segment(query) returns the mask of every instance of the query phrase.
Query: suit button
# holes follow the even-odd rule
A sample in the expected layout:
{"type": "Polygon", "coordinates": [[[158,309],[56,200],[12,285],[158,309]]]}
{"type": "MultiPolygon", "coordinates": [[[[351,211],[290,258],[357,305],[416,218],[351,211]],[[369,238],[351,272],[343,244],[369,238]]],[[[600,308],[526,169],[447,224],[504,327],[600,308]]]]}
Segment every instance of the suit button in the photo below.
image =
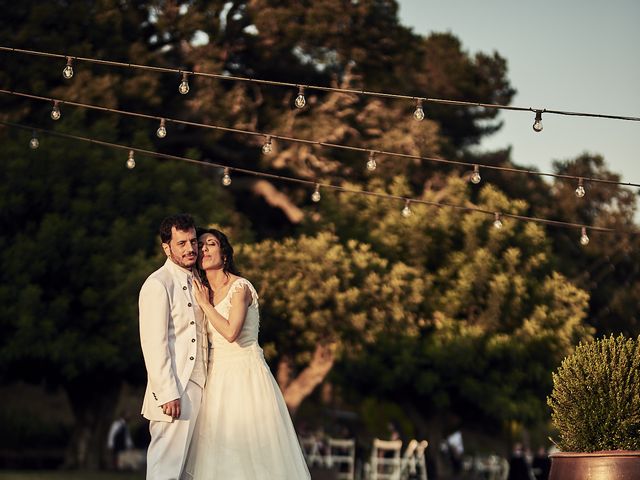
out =
{"type": "Polygon", "coordinates": [[[188,306],[189,307],[193,306],[192,305],[189,301],[188,306]]]}
{"type": "Polygon", "coordinates": [[[181,287],[184,289],[182,290],[185,290],[186,292],[187,288],[186,286],[181,287]]]}
{"type": "Polygon", "coordinates": [[[194,337],[192,340],[192,343],[196,341],[196,340],[194,337]]]}
{"type": "Polygon", "coordinates": [[[190,322],[191,326],[192,325],[196,323],[193,321],[190,322]]]}
{"type": "Polygon", "coordinates": [[[190,360],[194,360],[194,357],[192,356],[191,355],[190,360]]]}

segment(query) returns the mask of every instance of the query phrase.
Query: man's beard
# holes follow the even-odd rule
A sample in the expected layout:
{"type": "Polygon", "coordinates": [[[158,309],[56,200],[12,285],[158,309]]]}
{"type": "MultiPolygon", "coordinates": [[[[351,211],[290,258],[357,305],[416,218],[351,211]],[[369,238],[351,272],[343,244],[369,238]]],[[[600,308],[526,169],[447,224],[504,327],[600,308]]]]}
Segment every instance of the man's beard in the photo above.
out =
{"type": "Polygon", "coordinates": [[[171,252],[171,258],[174,263],[183,268],[187,269],[191,269],[195,266],[197,259],[197,255],[194,254],[193,260],[189,259],[184,259],[186,258],[175,256],[172,250],[171,252]],[[191,263],[186,264],[184,263],[186,261],[191,263]]]}

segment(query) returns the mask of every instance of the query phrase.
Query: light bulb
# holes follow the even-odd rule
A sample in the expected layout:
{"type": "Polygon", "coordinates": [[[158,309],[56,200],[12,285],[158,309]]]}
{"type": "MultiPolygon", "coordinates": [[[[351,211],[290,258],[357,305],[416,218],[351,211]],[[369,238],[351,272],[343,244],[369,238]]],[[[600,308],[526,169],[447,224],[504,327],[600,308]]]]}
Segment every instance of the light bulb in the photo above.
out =
{"type": "Polygon", "coordinates": [[[317,203],[318,202],[321,200],[321,195],[319,189],[320,188],[319,184],[316,184],[315,190],[311,196],[312,201],[317,203]]]}
{"type": "Polygon", "coordinates": [[[375,158],[375,154],[372,150],[369,155],[369,158],[366,164],[366,167],[368,171],[373,171],[377,168],[377,164],[375,158]]]}
{"type": "Polygon", "coordinates": [[[61,112],[59,106],[59,101],[55,99],[54,104],[51,113],[51,118],[56,121],[60,119],[61,117],[61,112]]]}
{"type": "Polygon", "coordinates": [[[269,135],[266,139],[266,140],[262,147],[262,153],[266,155],[270,154],[273,150],[270,136],[269,135]]]}
{"type": "Polygon", "coordinates": [[[536,132],[540,132],[543,130],[542,117],[541,119],[542,112],[540,111],[536,111],[535,120],[534,119],[533,130],[536,132]]]}
{"type": "Polygon", "coordinates": [[[407,200],[406,201],[404,207],[401,212],[401,215],[406,218],[408,218],[410,215],[411,217],[412,212],[409,205],[411,201],[407,200]]]}
{"type": "Polygon", "coordinates": [[[422,101],[420,98],[417,102],[416,108],[414,112],[413,116],[416,121],[422,121],[425,117],[424,111],[422,105],[422,101]]]}
{"type": "Polygon", "coordinates": [[[584,246],[586,246],[589,242],[590,240],[588,236],[587,237],[586,228],[584,227],[582,227],[581,231],[580,244],[584,246]]]}
{"type": "Polygon", "coordinates": [[[224,173],[222,179],[222,184],[225,186],[229,186],[232,182],[232,180],[230,174],[229,168],[225,168],[224,171],[224,173]]]}
{"type": "Polygon", "coordinates": [[[30,140],[29,143],[30,148],[34,150],[38,148],[39,146],[39,141],[35,132],[36,131],[34,131],[30,140]]]}
{"type": "Polygon", "coordinates": [[[497,229],[501,229],[503,226],[503,224],[500,217],[500,213],[496,212],[494,214],[494,219],[493,226],[497,229]]]}
{"type": "Polygon", "coordinates": [[[300,85],[298,93],[294,103],[296,107],[300,109],[304,107],[306,104],[306,100],[304,94],[304,87],[300,85]]]}
{"type": "Polygon", "coordinates": [[[126,166],[128,169],[132,169],[135,168],[136,164],[134,157],[134,153],[133,150],[130,150],[129,152],[128,159],[126,162],[126,166]]]}
{"type": "Polygon", "coordinates": [[[167,131],[165,125],[165,119],[161,119],[160,121],[160,125],[156,132],[157,137],[160,138],[165,138],[167,134],[167,131]]]}
{"type": "Polygon", "coordinates": [[[586,193],[585,189],[583,185],[583,179],[581,178],[580,177],[578,186],[575,191],[576,196],[580,198],[584,197],[586,193]]]}
{"type": "Polygon", "coordinates": [[[63,70],[63,78],[68,79],[72,78],[74,73],[72,65],[72,59],[71,57],[67,57],[67,63],[63,70]]]}
{"type": "Polygon", "coordinates": [[[188,75],[185,71],[182,74],[182,80],[179,86],[178,90],[180,94],[186,95],[189,91],[188,75]]]}
{"type": "Polygon", "coordinates": [[[474,165],[474,170],[470,178],[470,181],[475,184],[476,184],[480,183],[481,179],[481,176],[479,171],[479,167],[478,165],[474,165]]]}

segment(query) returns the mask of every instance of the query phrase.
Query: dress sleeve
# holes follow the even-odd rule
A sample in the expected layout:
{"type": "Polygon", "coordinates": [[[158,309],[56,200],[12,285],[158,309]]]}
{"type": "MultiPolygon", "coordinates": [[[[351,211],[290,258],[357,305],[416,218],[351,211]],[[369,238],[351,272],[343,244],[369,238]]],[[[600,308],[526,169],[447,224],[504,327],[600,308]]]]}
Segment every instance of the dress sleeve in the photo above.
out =
{"type": "Polygon", "coordinates": [[[242,287],[246,286],[249,290],[252,298],[251,302],[249,306],[254,306],[252,307],[258,308],[259,304],[258,305],[259,298],[257,293],[255,289],[251,283],[247,280],[243,278],[239,278],[241,279],[236,280],[231,287],[230,291],[228,295],[229,301],[230,302],[232,298],[236,291],[240,290],[242,287]]]}

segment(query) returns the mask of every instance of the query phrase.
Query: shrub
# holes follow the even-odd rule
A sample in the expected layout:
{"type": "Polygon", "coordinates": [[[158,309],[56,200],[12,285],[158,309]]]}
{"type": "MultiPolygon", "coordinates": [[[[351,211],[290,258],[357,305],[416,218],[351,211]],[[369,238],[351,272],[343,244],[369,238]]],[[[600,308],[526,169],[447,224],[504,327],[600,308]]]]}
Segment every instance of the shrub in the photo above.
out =
{"type": "Polygon", "coordinates": [[[563,451],[588,452],[607,450],[640,450],[640,340],[628,339],[621,335],[616,338],[612,336],[587,343],[581,343],[572,354],[565,358],[556,373],[553,374],[553,391],[547,402],[552,410],[552,420],[559,433],[558,447],[563,451]]]}

